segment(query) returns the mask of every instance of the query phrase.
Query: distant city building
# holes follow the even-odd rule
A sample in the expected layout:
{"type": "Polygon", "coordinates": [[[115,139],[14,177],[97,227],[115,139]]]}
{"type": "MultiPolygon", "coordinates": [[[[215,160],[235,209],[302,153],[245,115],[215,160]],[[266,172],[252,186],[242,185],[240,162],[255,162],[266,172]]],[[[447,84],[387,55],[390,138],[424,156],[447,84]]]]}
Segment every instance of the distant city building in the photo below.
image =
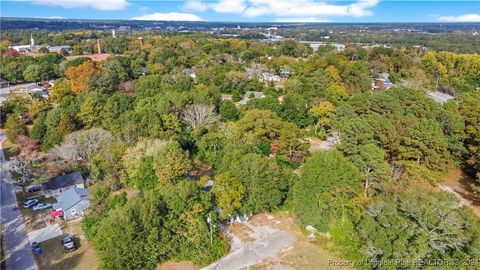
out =
{"type": "Polygon", "coordinates": [[[336,51],[344,51],[346,47],[344,44],[338,43],[323,42],[315,41],[301,41],[301,43],[305,43],[309,45],[312,49],[313,51],[317,51],[321,46],[330,46],[334,47],[336,51]]]}
{"type": "Polygon", "coordinates": [[[18,45],[14,46],[10,46],[8,47],[20,53],[22,53],[29,52],[31,47],[30,45],[18,45]]]}
{"type": "Polygon", "coordinates": [[[61,53],[62,51],[62,50],[68,54],[70,54],[72,51],[72,47],[67,45],[62,45],[64,46],[53,46],[47,47],[50,53],[61,53]]]}

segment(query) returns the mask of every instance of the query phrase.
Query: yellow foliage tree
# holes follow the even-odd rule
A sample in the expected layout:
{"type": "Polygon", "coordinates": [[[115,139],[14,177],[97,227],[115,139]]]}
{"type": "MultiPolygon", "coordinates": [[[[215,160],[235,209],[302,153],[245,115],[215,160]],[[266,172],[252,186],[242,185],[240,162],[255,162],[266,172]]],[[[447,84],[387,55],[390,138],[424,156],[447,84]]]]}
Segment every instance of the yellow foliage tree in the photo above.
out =
{"type": "Polygon", "coordinates": [[[99,72],[98,67],[92,61],[88,61],[76,67],[72,67],[65,71],[67,77],[71,84],[71,89],[74,94],[78,94],[86,90],[88,81],[92,76],[99,72]]]}
{"type": "Polygon", "coordinates": [[[311,107],[310,112],[313,116],[317,118],[317,123],[315,126],[315,131],[317,132],[322,128],[326,129],[329,128],[331,121],[334,116],[336,112],[336,109],[334,105],[328,101],[320,101],[319,103],[311,107]]]}

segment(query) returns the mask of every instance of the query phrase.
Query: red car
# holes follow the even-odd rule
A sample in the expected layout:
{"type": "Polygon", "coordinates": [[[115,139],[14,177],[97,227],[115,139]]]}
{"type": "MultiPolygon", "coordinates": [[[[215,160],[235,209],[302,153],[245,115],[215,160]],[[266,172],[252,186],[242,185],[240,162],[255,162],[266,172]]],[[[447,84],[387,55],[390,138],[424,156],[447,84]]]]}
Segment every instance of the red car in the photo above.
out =
{"type": "Polygon", "coordinates": [[[62,210],[52,210],[50,214],[52,218],[61,217],[63,217],[64,214],[62,210]]]}

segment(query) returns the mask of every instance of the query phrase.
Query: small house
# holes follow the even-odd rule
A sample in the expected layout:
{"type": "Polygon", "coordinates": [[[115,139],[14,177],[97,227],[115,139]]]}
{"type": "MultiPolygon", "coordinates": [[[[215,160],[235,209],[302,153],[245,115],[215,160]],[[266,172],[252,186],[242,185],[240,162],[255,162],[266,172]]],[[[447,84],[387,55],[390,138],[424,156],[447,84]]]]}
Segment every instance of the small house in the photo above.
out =
{"type": "Polygon", "coordinates": [[[83,177],[80,172],[75,172],[67,174],[61,175],[52,178],[46,183],[42,184],[45,197],[56,197],[68,189],[73,187],[80,188],[85,188],[85,181],[83,177]]]}
{"type": "Polygon", "coordinates": [[[251,91],[247,91],[244,96],[242,100],[239,101],[239,105],[240,104],[246,105],[252,97],[253,98],[263,98],[266,96],[262,93],[264,92],[251,91]]]}
{"type": "Polygon", "coordinates": [[[382,73],[377,77],[379,78],[374,78],[372,81],[372,90],[376,91],[379,90],[387,90],[393,87],[394,85],[391,81],[388,73],[382,73]]]}
{"type": "Polygon", "coordinates": [[[195,80],[196,78],[196,74],[193,69],[189,68],[185,68],[183,71],[185,75],[189,76],[190,77],[195,80]]]}
{"type": "Polygon", "coordinates": [[[57,197],[57,203],[53,204],[52,207],[54,211],[63,211],[63,217],[65,220],[69,220],[73,219],[78,218],[84,215],[89,206],[89,193],[87,189],[81,188],[72,187],[62,193],[57,197]]]}
{"type": "Polygon", "coordinates": [[[261,82],[276,82],[280,81],[280,76],[277,75],[272,73],[262,73],[259,80],[261,82]]]}
{"type": "Polygon", "coordinates": [[[446,93],[443,93],[439,91],[429,91],[431,92],[427,92],[427,97],[431,99],[435,102],[439,104],[443,104],[454,98],[455,97],[451,95],[446,93]]]}

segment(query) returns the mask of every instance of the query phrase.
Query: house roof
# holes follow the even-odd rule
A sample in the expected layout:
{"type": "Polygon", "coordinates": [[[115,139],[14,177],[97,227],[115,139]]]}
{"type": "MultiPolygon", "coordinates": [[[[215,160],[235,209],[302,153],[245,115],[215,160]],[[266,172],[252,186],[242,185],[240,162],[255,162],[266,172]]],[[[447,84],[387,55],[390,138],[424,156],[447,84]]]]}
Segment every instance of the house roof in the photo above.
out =
{"type": "Polygon", "coordinates": [[[437,103],[441,104],[445,103],[449,100],[454,98],[453,96],[446,94],[443,93],[438,91],[434,91],[436,92],[429,92],[428,91],[427,96],[437,103]]]}
{"type": "Polygon", "coordinates": [[[89,58],[93,61],[102,61],[107,60],[107,58],[111,55],[109,54],[104,53],[100,54],[96,54],[84,55],[84,57],[88,57],[89,58]]]}
{"type": "Polygon", "coordinates": [[[69,209],[78,203],[83,200],[88,200],[88,196],[89,194],[87,189],[81,188],[71,187],[73,188],[70,188],[66,191],[60,194],[57,198],[57,203],[53,204],[52,208],[56,210],[60,209],[64,210],[64,211],[69,209]]]}
{"type": "Polygon", "coordinates": [[[266,96],[262,93],[264,92],[251,91],[247,91],[244,96],[242,100],[238,103],[243,104],[247,104],[250,99],[250,95],[253,94],[254,96],[254,98],[263,98],[266,96]]]}
{"type": "Polygon", "coordinates": [[[190,75],[196,73],[192,70],[194,69],[188,68],[184,68],[183,72],[187,75],[190,75]]]}
{"type": "Polygon", "coordinates": [[[74,172],[72,173],[66,174],[58,176],[52,178],[46,183],[42,184],[44,190],[52,190],[62,188],[70,187],[76,185],[85,183],[83,177],[80,172],[74,172]]]}

